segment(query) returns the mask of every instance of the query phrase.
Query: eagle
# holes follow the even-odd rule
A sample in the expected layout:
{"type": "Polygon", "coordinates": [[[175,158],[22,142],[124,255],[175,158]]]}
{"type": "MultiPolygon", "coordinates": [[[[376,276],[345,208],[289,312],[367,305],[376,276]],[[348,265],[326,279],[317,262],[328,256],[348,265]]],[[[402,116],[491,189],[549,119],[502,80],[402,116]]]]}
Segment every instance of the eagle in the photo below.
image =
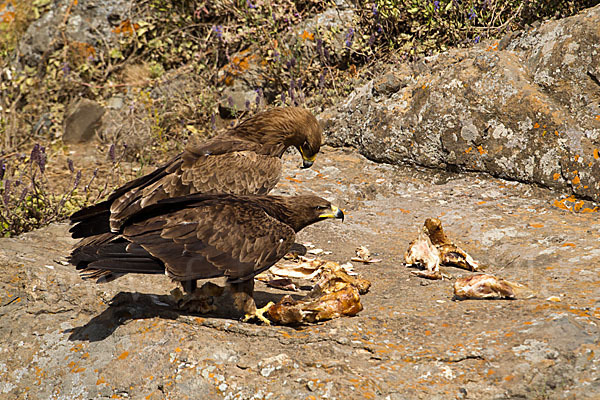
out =
{"type": "Polygon", "coordinates": [[[71,215],[70,220],[74,224],[70,230],[73,238],[80,238],[106,232],[118,232],[125,221],[140,210],[161,200],[196,193],[222,193],[238,195],[263,195],[272,190],[281,177],[282,164],[281,157],[288,147],[295,146],[303,158],[303,168],[311,167],[322,143],[322,130],[317,120],[309,110],[296,107],[271,108],[248,118],[235,127],[203,143],[190,145],[182,152],[149,174],[133,180],[112,192],[106,201],[84,208],[71,215]]]}
{"type": "Polygon", "coordinates": [[[308,225],[330,218],[344,219],[343,212],[328,201],[315,195],[279,196],[266,195],[240,196],[225,194],[209,194],[199,193],[160,201],[139,211],[121,223],[118,232],[107,232],[85,238],[75,247],[70,256],[70,261],[85,279],[103,278],[107,274],[119,275],[131,273],[154,274],[165,274],[173,280],[182,282],[185,290],[195,292],[197,280],[226,276],[237,309],[245,313],[244,322],[255,317],[269,324],[263,314],[271,304],[257,310],[253,296],[254,276],[268,269],[288,252],[295,240],[295,234],[308,225]]]}

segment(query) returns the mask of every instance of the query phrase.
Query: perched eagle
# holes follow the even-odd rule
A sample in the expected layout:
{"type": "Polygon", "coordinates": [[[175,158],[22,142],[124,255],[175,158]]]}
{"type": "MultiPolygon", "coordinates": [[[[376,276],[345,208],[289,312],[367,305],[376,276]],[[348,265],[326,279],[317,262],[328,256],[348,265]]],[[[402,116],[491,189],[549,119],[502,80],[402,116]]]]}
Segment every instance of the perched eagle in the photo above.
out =
{"type": "Polygon", "coordinates": [[[344,218],[343,212],[326,200],[313,195],[291,196],[239,196],[223,194],[195,194],[160,201],[143,209],[121,223],[119,231],[104,233],[83,239],[71,253],[70,262],[76,266],[84,279],[101,278],[129,273],[164,274],[182,283],[186,291],[195,291],[196,280],[225,276],[232,290],[235,306],[246,313],[245,320],[255,316],[268,323],[262,315],[263,309],[257,311],[253,296],[254,276],[269,268],[286,254],[294,242],[296,232],[311,224],[327,218],[344,218]]]}
{"type": "Polygon", "coordinates": [[[151,173],[132,181],[117,189],[104,201],[76,212],[70,218],[74,225],[70,231],[75,239],[107,232],[118,232],[124,222],[141,209],[165,199],[196,193],[223,193],[239,195],[267,194],[279,182],[282,166],[281,157],[288,147],[295,146],[303,157],[303,168],[310,167],[320,149],[322,138],[322,131],[316,118],[307,110],[295,107],[271,109],[248,118],[234,128],[203,143],[188,146],[184,151],[151,173]]]}

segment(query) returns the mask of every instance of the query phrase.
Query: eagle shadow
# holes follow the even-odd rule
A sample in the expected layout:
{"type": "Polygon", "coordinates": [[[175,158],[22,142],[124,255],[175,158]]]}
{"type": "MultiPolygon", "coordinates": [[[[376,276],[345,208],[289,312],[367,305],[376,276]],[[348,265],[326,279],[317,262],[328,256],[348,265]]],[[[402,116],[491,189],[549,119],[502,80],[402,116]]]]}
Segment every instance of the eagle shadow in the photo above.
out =
{"type": "MultiPolygon", "coordinates": [[[[108,306],[103,312],[89,320],[85,325],[65,330],[64,333],[70,333],[68,340],[73,341],[84,341],[95,342],[104,340],[112,334],[119,326],[124,325],[130,321],[153,318],[158,318],[170,320],[175,320],[182,315],[198,316],[231,320],[241,316],[232,303],[231,296],[227,293],[215,300],[217,310],[210,313],[200,314],[184,310],[178,309],[172,295],[159,295],[134,292],[120,292],[111,299],[108,306]]],[[[266,303],[270,301],[276,302],[285,295],[254,290],[254,297],[258,304],[266,303]]],[[[300,294],[292,297],[302,297],[300,294]]]]}

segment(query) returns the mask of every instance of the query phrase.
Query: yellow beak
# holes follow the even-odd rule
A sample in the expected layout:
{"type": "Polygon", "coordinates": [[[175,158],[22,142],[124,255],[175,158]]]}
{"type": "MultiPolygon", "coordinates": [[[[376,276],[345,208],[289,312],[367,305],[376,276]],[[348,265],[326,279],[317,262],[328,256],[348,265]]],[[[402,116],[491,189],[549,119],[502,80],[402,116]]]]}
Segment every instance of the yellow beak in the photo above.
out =
{"type": "Polygon", "coordinates": [[[298,149],[302,156],[303,160],[303,164],[302,168],[308,168],[312,166],[316,158],[316,155],[310,156],[312,157],[307,157],[304,153],[301,147],[298,147],[298,149]]]}
{"type": "Polygon", "coordinates": [[[341,219],[343,223],[344,219],[344,214],[341,209],[340,209],[336,206],[332,205],[331,207],[331,211],[323,214],[319,215],[320,218],[332,218],[341,219]]]}

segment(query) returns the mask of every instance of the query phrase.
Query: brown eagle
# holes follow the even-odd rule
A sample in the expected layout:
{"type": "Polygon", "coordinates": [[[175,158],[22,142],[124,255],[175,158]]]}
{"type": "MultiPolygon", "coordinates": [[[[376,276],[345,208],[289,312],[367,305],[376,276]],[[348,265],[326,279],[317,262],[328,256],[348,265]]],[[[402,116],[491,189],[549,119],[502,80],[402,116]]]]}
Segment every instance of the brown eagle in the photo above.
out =
{"type": "Polygon", "coordinates": [[[245,120],[235,127],[203,143],[188,146],[184,151],[151,173],[132,181],[117,189],[104,201],[76,212],[70,218],[74,225],[70,231],[75,239],[106,232],[118,232],[123,222],[140,210],[161,200],[196,193],[223,193],[239,195],[266,194],[279,182],[282,168],[281,157],[288,147],[295,146],[303,157],[303,168],[310,167],[320,149],[322,138],[322,130],[317,120],[308,110],[294,107],[272,109],[257,114],[245,120]]]}
{"type": "Polygon", "coordinates": [[[120,224],[119,232],[103,233],[83,239],[71,253],[70,261],[80,271],[84,279],[113,277],[128,273],[165,274],[174,280],[181,282],[188,293],[196,290],[196,280],[225,276],[233,294],[235,306],[246,313],[244,320],[256,317],[268,323],[262,314],[267,307],[257,310],[253,296],[254,276],[269,268],[286,254],[294,242],[296,232],[311,224],[327,218],[344,218],[343,212],[328,201],[313,195],[291,196],[239,196],[223,194],[195,194],[164,200],[144,208],[120,224]]]}

